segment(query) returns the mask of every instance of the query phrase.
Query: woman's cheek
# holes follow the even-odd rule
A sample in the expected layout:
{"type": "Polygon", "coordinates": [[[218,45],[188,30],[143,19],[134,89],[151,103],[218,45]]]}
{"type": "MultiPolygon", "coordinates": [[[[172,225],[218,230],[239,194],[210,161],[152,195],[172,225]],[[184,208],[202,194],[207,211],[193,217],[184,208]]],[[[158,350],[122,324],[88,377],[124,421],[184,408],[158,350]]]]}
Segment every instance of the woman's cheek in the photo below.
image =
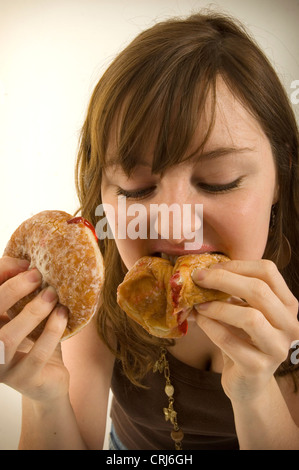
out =
{"type": "Polygon", "coordinates": [[[138,214],[134,216],[129,215],[125,213],[120,213],[116,212],[115,233],[115,241],[120,255],[124,263],[129,270],[139,258],[147,254],[146,245],[147,239],[143,237],[147,235],[145,229],[147,227],[147,223],[143,218],[139,219],[140,225],[136,218],[138,214]],[[138,235],[138,231],[143,231],[141,239],[138,235]]]}
{"type": "Polygon", "coordinates": [[[229,213],[226,213],[226,222],[222,227],[223,238],[226,242],[228,247],[230,257],[237,259],[261,259],[267,243],[269,230],[269,216],[271,209],[271,205],[265,203],[258,197],[252,197],[244,200],[239,203],[231,204],[229,213]]]}

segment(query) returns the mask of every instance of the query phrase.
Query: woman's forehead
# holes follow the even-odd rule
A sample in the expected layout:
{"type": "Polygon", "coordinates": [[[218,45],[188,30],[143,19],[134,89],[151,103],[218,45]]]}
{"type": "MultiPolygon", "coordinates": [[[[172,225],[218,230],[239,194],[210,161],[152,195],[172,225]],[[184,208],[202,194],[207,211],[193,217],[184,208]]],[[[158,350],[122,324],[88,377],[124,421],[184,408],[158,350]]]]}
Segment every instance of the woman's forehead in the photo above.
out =
{"type": "MultiPolygon", "coordinates": [[[[146,125],[135,130],[140,134],[135,136],[139,144],[124,152],[122,147],[123,121],[121,112],[117,113],[116,118],[111,126],[104,166],[121,165],[125,171],[127,167],[129,172],[137,165],[151,166],[154,172],[158,172],[162,169],[189,159],[195,156],[198,157],[202,154],[212,154],[215,150],[228,149],[238,150],[251,149],[259,145],[262,140],[268,140],[256,118],[249,112],[241,101],[230,89],[222,78],[218,77],[216,82],[215,97],[215,103],[211,92],[207,95],[202,112],[195,117],[197,121],[194,127],[194,132],[185,146],[181,155],[165,155],[160,150],[160,154],[155,156],[158,146],[162,147],[160,141],[160,131],[163,126],[163,118],[157,117],[155,127],[149,129],[146,125]],[[162,160],[167,157],[167,165],[162,160]]],[[[172,142],[172,148],[176,148],[176,139],[179,143],[179,137],[171,133],[168,137],[172,142]]],[[[166,141],[165,152],[169,151],[166,141]]]]}

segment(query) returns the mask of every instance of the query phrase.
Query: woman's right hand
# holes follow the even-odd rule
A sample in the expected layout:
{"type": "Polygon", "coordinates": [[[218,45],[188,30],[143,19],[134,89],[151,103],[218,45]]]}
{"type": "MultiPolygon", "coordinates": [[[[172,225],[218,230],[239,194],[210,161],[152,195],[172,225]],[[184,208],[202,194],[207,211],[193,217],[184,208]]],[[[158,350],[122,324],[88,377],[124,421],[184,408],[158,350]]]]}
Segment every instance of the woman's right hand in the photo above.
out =
{"type": "Polygon", "coordinates": [[[67,322],[67,308],[57,305],[58,297],[53,287],[44,288],[14,319],[10,320],[5,312],[18,301],[39,287],[42,281],[41,275],[37,269],[27,270],[30,263],[5,256],[0,261],[0,338],[1,344],[4,348],[4,364],[0,364],[0,382],[7,384],[32,400],[49,402],[67,394],[69,387],[69,374],[63,363],[59,341],[65,329],[67,322]],[[37,341],[33,343],[26,338],[29,333],[49,315],[45,328],[37,341]]]}

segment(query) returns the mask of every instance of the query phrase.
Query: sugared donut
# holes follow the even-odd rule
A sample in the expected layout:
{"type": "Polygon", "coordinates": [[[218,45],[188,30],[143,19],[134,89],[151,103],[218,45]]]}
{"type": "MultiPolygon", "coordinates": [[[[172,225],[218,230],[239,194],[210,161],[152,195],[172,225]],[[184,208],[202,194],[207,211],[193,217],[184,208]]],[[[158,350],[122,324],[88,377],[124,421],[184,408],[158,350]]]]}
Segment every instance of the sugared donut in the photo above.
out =
{"type": "MultiPolygon", "coordinates": [[[[43,277],[41,287],[15,304],[7,313],[10,318],[15,317],[33,297],[49,284],[56,289],[59,299],[59,303],[69,308],[69,316],[67,326],[62,339],[66,339],[79,331],[88,323],[99,308],[104,277],[104,268],[102,256],[99,249],[95,232],[91,224],[81,217],[73,217],[65,212],[52,210],[40,212],[21,224],[13,234],[5,249],[4,254],[15,258],[27,259],[30,263],[29,269],[35,267],[39,270],[43,277]]],[[[36,340],[44,328],[46,319],[31,333],[30,338],[36,340]]]]}
{"type": "Polygon", "coordinates": [[[192,271],[196,268],[208,268],[213,264],[230,260],[225,255],[213,253],[204,253],[204,254],[180,256],[173,267],[170,261],[162,258],[146,256],[138,260],[126,275],[123,282],[118,286],[117,295],[117,302],[127,315],[138,323],[152,335],[165,338],[177,338],[185,335],[188,327],[187,318],[195,304],[213,300],[223,300],[228,298],[228,294],[215,290],[201,288],[194,284],[191,277],[192,271]]]}

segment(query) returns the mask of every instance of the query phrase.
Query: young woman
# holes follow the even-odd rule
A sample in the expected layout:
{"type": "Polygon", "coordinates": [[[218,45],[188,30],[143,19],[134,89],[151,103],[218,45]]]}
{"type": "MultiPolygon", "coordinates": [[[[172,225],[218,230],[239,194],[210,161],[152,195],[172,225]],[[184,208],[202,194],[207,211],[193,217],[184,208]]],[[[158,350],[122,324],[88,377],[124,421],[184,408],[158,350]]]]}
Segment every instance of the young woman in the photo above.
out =
{"type": "Polygon", "coordinates": [[[59,340],[67,320],[56,307],[57,297],[52,288],[42,292],[13,320],[7,323],[4,313],[9,306],[41,283],[37,270],[27,271],[27,265],[10,258],[1,259],[1,286],[0,290],[2,325],[0,336],[6,347],[6,364],[0,366],[0,380],[23,393],[23,424],[20,445],[21,449],[101,449],[103,444],[109,388],[113,390],[111,447],[120,449],[299,449],[299,398],[297,392],[296,361],[292,360],[292,342],[299,339],[298,312],[299,283],[298,274],[298,130],[287,97],[271,65],[251,38],[234,20],[218,14],[198,15],[183,19],[176,19],[158,24],[138,36],[114,61],[99,82],[93,94],[82,133],[77,169],[77,179],[82,215],[97,224],[96,207],[103,202],[114,206],[117,221],[119,196],[126,199],[126,204],[142,203],[149,215],[150,204],[203,204],[203,246],[194,252],[220,251],[232,260],[207,271],[194,271],[191,278],[200,286],[225,291],[232,297],[231,302],[213,301],[193,309],[186,336],[176,340],[159,339],[150,335],[121,311],[116,302],[116,289],[126,273],[141,256],[160,253],[177,256],[186,253],[184,238],[168,237],[133,239],[107,238],[99,241],[105,262],[106,274],[102,305],[97,318],[79,334],[63,343],[61,355],[59,340]],[[20,345],[28,333],[51,312],[42,336],[27,353],[21,352],[20,345]],[[174,386],[173,403],[164,392],[165,384],[174,386]],[[164,361],[167,367],[162,373],[152,371],[164,361]]]}

